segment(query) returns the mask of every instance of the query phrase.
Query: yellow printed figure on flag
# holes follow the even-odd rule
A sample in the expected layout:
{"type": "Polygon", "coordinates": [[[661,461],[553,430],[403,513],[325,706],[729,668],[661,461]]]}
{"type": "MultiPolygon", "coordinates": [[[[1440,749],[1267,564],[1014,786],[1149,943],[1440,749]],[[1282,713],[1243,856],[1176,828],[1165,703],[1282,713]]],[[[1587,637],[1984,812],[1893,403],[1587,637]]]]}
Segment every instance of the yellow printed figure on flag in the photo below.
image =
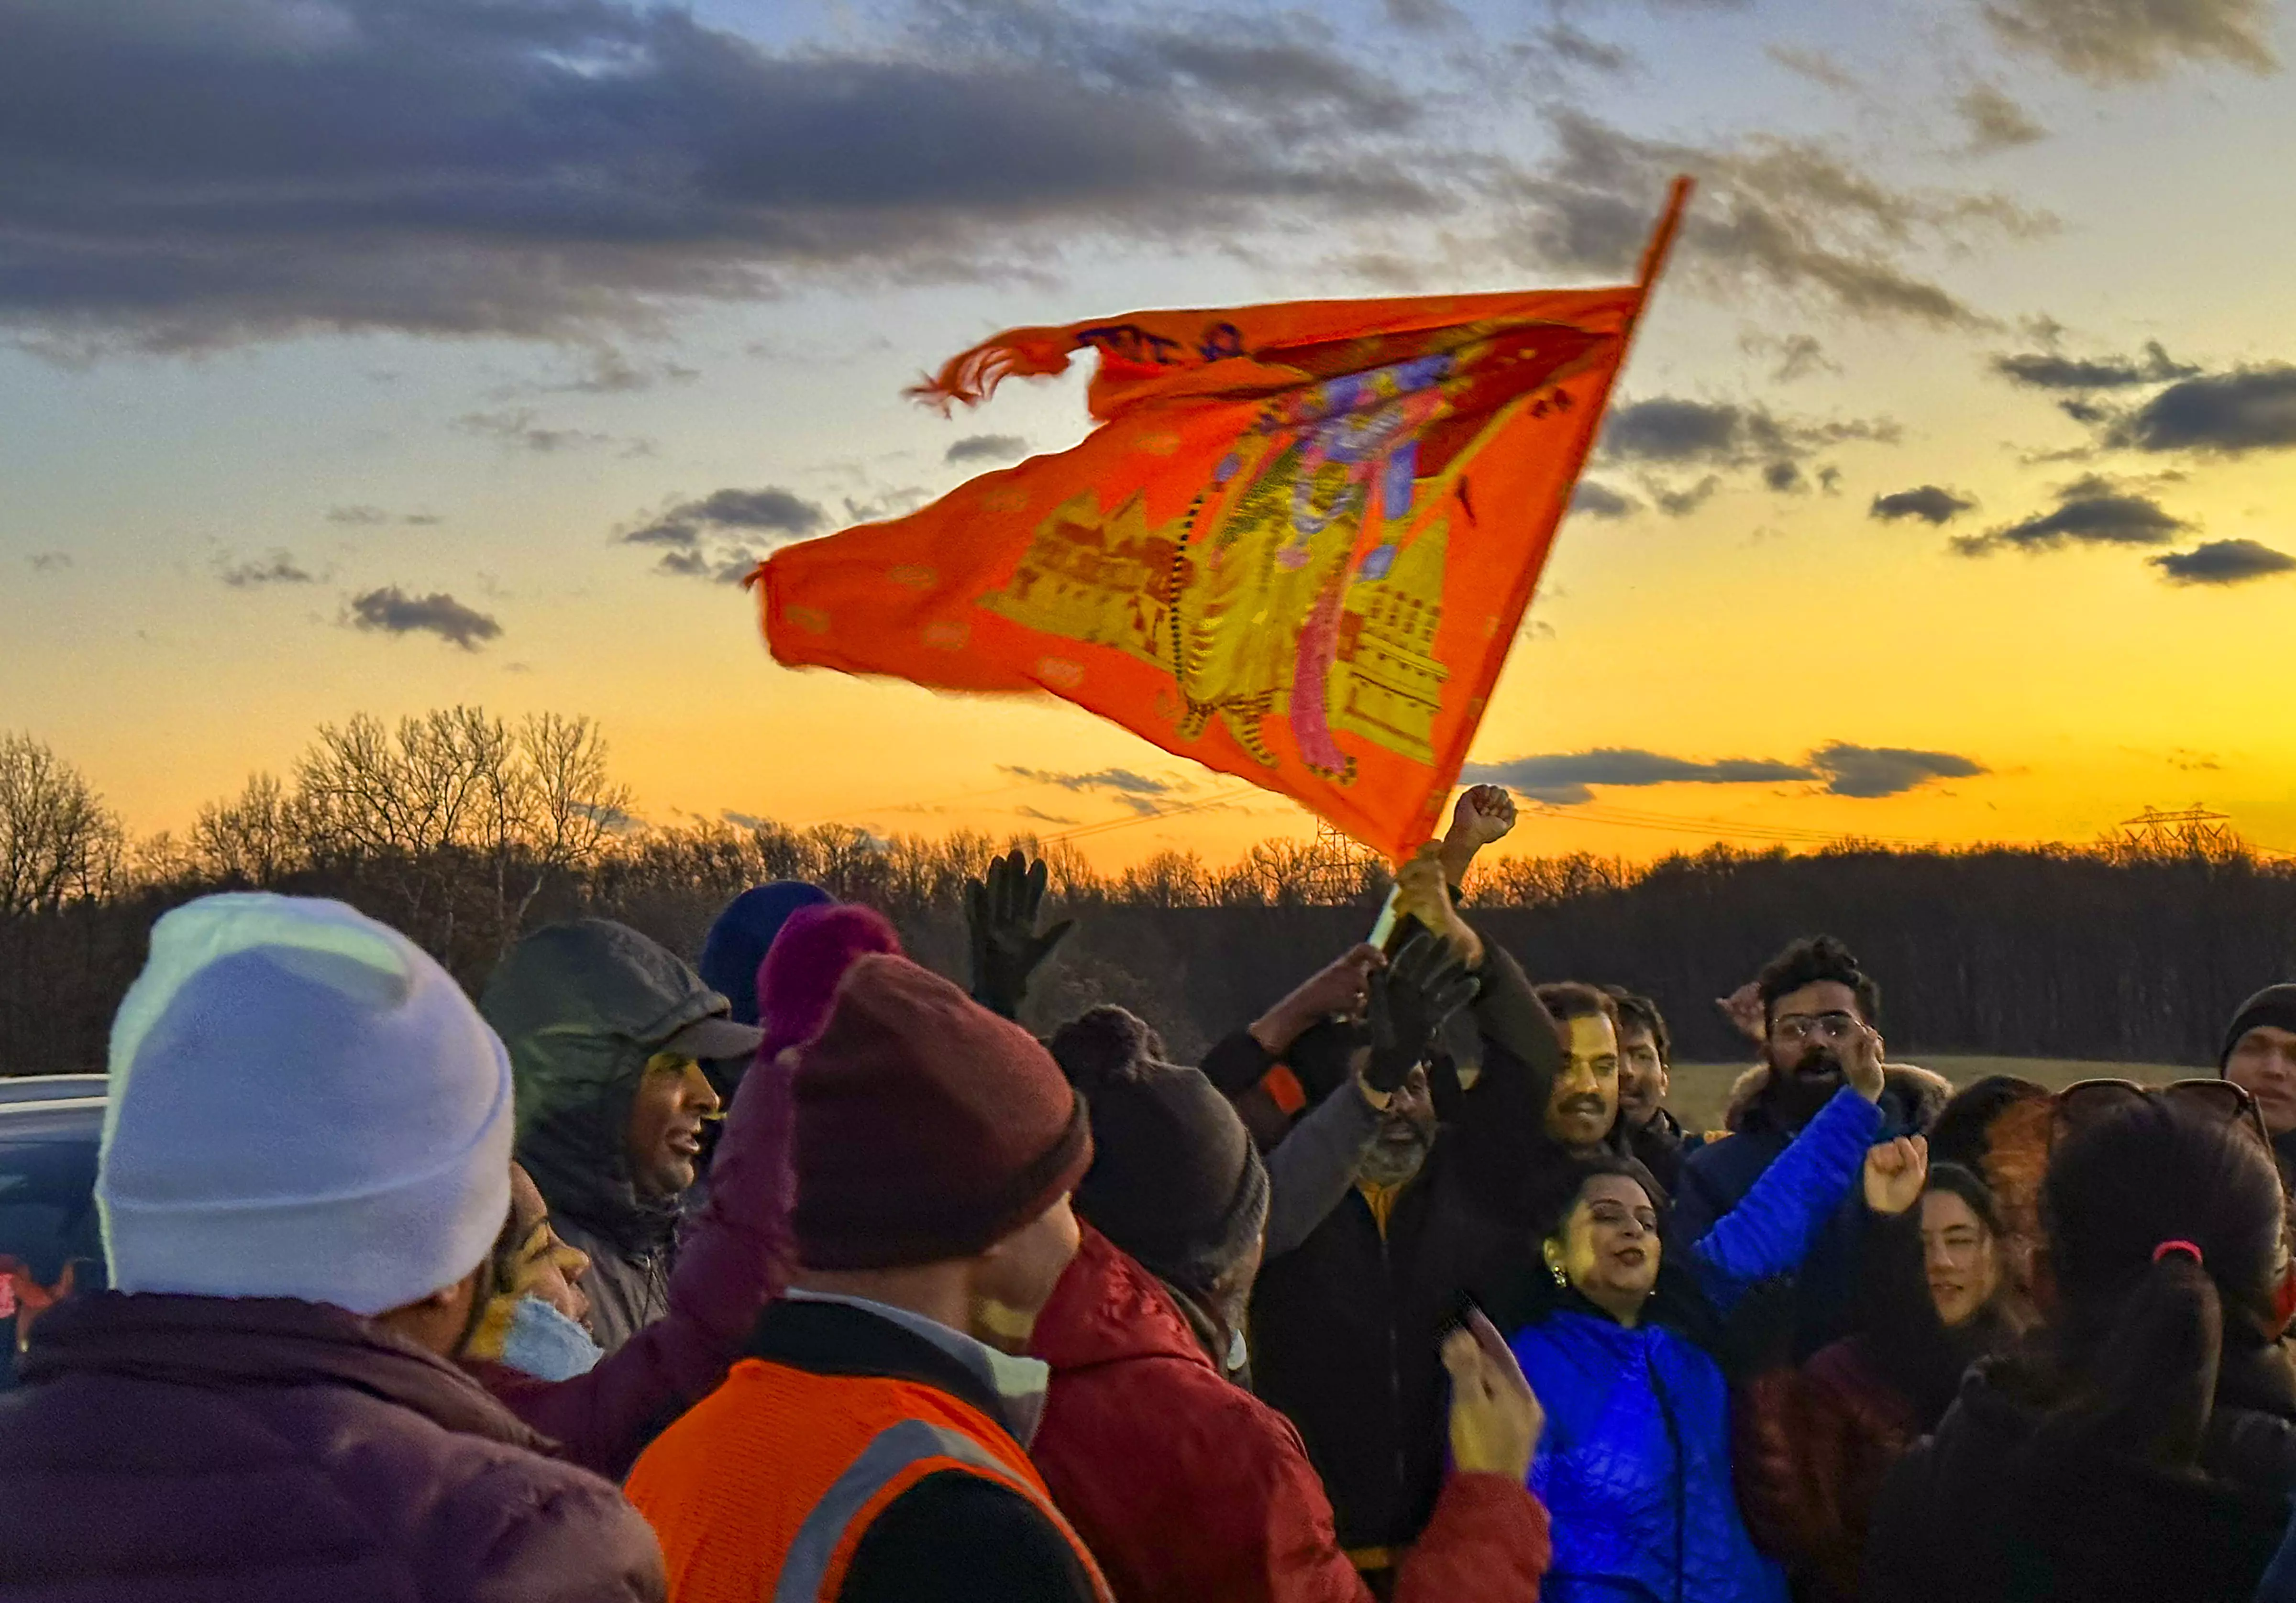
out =
{"type": "Polygon", "coordinates": [[[928,399],[979,405],[1004,377],[1057,374],[1078,349],[1098,353],[1089,404],[1100,427],[1072,450],[980,478],[911,516],[783,548],[758,570],[765,626],[775,658],[966,691],[1048,691],[1113,720],[1173,752],[1283,794],[1398,858],[1432,834],[1564,511],[1686,192],[1679,184],[1636,284],[1618,288],[1147,313],[1102,323],[1012,331],[956,358],[922,390],[928,399]]]}

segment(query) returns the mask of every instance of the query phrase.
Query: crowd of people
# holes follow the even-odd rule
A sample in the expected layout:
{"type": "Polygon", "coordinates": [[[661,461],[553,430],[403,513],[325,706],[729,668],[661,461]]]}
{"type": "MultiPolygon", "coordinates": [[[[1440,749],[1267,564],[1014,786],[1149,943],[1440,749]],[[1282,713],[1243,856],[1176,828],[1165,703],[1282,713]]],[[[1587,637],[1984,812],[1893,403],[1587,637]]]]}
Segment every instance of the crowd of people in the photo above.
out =
{"type": "Polygon", "coordinates": [[[412,941],[339,903],[252,894],[208,896],[165,915],[114,1024],[97,1192],[110,1288],[74,1292],[21,1322],[20,1386],[0,1401],[0,1599],[913,1600],[1677,1603],[2296,1599],[2296,1373],[2285,1335],[2296,1305],[2287,1165],[2296,1141],[2296,985],[2263,990],[2230,1022],[2214,1078],[2049,1089],[1999,1075],[1963,1088],[1885,1055],[1880,986],[1834,939],[1798,940],[1723,1003],[1751,1046],[1721,1130],[1687,1129],[1669,1108],[1671,1041],[1657,1005],[1616,985],[1533,979],[1474,923],[1469,868],[1514,820],[1505,791],[1463,795],[1447,836],[1398,871],[1392,935],[1342,953],[1188,1066],[1144,1019],[1098,1006],[1038,1039],[1018,1023],[1032,977],[1068,930],[1044,921],[1044,865],[999,858],[972,891],[970,989],[918,966],[884,917],[796,883],[757,887],[726,907],[693,965],[626,926],[592,919],[534,930],[472,1000],[412,941]]]}

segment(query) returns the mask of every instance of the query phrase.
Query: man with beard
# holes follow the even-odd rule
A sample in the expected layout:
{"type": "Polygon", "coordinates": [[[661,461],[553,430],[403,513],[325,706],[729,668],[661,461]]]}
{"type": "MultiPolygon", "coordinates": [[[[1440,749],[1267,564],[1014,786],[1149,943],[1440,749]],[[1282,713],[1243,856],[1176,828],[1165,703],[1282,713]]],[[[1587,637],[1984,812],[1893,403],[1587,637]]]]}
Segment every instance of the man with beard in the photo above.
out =
{"type": "MultiPolygon", "coordinates": [[[[1732,1209],[1808,1123],[1846,1083],[1877,1097],[1882,1122],[1876,1141],[1925,1133],[1951,1092],[1947,1081],[1923,1069],[1884,1067],[1879,1029],[1880,991],[1847,947],[1829,936],[1794,942],[1763,969],[1757,982],[1764,1029],[1763,1060],[1738,1080],[1725,1122],[1730,1134],[1690,1154],[1682,1165],[1672,1223],[1684,1243],[1696,1243],[1732,1209]]],[[[1843,1201],[1803,1264],[1793,1296],[1794,1351],[1798,1361],[1850,1333],[1854,1325],[1858,1261],[1868,1215],[1862,1196],[1854,1191],[1843,1201]]]]}
{"type": "Polygon", "coordinates": [[[1358,1047],[1354,1075],[1303,1116],[1267,1159],[1273,1193],[1265,1264],[1249,1306],[1253,1374],[1259,1394],[1293,1421],[1331,1499],[1340,1544],[1377,1590],[1426,1526],[1444,1477],[1447,1387],[1438,1352],[1443,1334],[1521,1240],[1508,1226],[1508,1204],[1526,1169],[1526,1133],[1535,1134],[1562,1057],[1558,1030],[1506,954],[1482,943],[1453,909],[1432,849],[1401,873],[1398,912],[1441,936],[1483,982],[1472,1014],[1485,1038],[1483,1061],[1470,1087],[1433,1043],[1452,991],[1440,969],[1398,987],[1425,969],[1424,948],[1407,944],[1387,968],[1371,970],[1368,1050],[1358,1047]],[[1310,1172],[1332,1181],[1318,1197],[1310,1172]]]}

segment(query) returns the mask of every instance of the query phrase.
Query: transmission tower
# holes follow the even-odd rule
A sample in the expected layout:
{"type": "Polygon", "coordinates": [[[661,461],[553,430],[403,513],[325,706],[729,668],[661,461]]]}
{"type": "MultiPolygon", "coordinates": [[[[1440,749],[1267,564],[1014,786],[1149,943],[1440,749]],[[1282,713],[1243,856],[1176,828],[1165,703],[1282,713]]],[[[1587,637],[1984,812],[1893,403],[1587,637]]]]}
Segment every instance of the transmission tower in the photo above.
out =
{"type": "Polygon", "coordinates": [[[1352,901],[1362,892],[1367,871],[1378,862],[1375,855],[1329,822],[1319,819],[1312,843],[1300,865],[1308,900],[1324,904],[1342,904],[1352,901]]]}
{"type": "Polygon", "coordinates": [[[2231,828],[2230,816],[2197,805],[2180,812],[2166,812],[2147,806],[2134,818],[2120,822],[2121,843],[2144,855],[2168,856],[2195,855],[2213,857],[2234,855],[2242,848],[2241,839],[2231,828]]]}

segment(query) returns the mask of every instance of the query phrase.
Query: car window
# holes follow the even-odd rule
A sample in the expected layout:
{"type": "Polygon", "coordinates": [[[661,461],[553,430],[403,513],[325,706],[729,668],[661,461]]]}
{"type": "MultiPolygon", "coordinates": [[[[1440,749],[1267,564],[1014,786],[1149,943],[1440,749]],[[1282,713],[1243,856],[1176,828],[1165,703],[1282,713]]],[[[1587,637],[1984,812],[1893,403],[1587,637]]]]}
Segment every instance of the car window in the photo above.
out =
{"type": "MultiPolygon", "coordinates": [[[[105,1282],[99,1218],[93,1197],[97,1150],[94,1140],[45,1140],[11,1141],[0,1138],[0,1257],[13,1258],[41,1288],[53,1288],[62,1280],[67,1264],[73,1264],[73,1290],[100,1289],[105,1282]]],[[[13,1385],[18,1295],[12,1281],[0,1295],[0,1391],[13,1385]]]]}

